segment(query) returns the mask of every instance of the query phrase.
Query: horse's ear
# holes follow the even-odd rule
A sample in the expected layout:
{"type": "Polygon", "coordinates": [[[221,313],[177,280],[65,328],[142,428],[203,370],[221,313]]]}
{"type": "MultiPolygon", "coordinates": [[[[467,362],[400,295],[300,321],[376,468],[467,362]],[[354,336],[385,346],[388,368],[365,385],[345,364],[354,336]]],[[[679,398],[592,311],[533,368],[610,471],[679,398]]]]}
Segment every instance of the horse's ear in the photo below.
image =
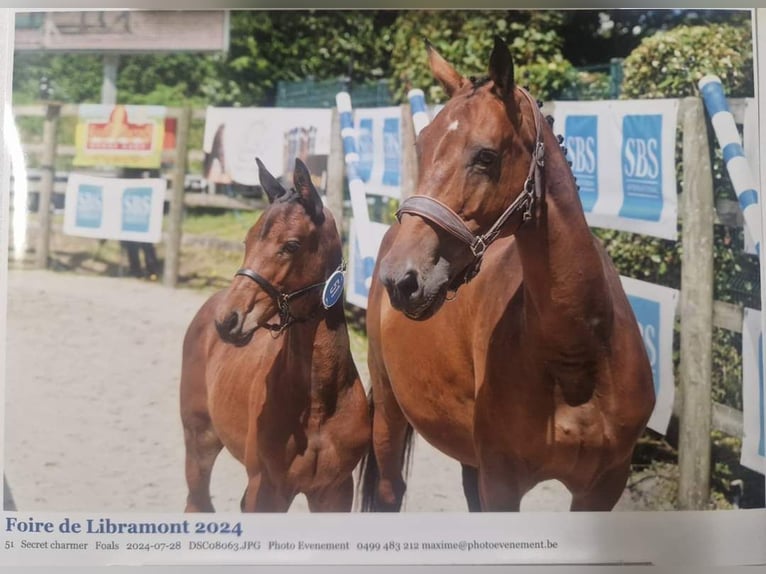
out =
{"type": "Polygon", "coordinates": [[[426,38],[426,48],[428,56],[429,65],[434,76],[441,84],[449,97],[460,87],[465,83],[465,78],[454,69],[436,50],[430,42],[426,38]]]}
{"type": "Polygon", "coordinates": [[[489,73],[490,77],[494,83],[497,93],[507,104],[513,102],[512,95],[514,88],[514,66],[512,57],[509,49],[506,43],[499,37],[495,35],[493,49],[491,53],[489,67],[489,73]]]}
{"type": "Polygon", "coordinates": [[[321,224],[324,219],[324,206],[322,200],[311,179],[310,173],[306,165],[297,157],[294,172],[294,185],[301,198],[301,203],[305,208],[308,214],[315,223],[321,224]]]}
{"type": "Polygon", "coordinates": [[[258,166],[260,184],[267,196],[271,204],[276,199],[287,193],[285,189],[267,169],[263,163],[259,158],[256,158],[256,162],[258,166]]]}

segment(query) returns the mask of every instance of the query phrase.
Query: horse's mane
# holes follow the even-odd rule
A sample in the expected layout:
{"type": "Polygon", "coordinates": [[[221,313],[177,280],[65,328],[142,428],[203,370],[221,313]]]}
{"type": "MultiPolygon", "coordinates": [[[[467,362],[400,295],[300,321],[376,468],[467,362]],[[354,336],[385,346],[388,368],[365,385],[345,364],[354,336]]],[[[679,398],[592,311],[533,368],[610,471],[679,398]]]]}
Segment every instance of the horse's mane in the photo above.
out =
{"type": "Polygon", "coordinates": [[[472,84],[472,94],[475,94],[477,90],[491,81],[490,76],[486,75],[477,78],[476,76],[470,76],[469,79],[472,84]]]}

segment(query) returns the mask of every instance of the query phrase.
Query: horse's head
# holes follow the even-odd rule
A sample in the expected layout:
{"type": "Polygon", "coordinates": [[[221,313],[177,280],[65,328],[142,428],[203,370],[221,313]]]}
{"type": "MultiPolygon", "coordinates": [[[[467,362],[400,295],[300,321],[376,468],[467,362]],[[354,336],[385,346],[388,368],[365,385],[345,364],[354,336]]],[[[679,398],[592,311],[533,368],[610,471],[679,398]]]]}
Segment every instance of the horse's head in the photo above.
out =
{"type": "Polygon", "coordinates": [[[308,169],[300,160],[296,160],[294,172],[294,188],[288,191],[270,174],[258,159],[260,184],[268,198],[270,204],[246,235],[244,261],[219,305],[216,315],[216,327],[221,338],[238,345],[247,344],[258,327],[280,332],[293,321],[309,318],[320,308],[320,295],[325,282],[342,261],[340,240],[331,212],[325,209],[322,201],[311,180],[308,169]],[[277,316],[278,323],[271,322],[277,316]]]}
{"type": "Polygon", "coordinates": [[[380,262],[379,275],[388,292],[392,305],[413,319],[425,319],[437,311],[450,291],[475,275],[484,249],[500,232],[512,232],[531,214],[534,201],[534,162],[532,155],[539,133],[539,112],[527,93],[515,87],[513,76],[513,61],[507,45],[497,38],[490,59],[488,77],[480,79],[463,77],[429,45],[428,49],[431,71],[450,97],[443,109],[419,135],[416,144],[419,160],[418,193],[404,202],[399,214],[400,226],[390,249],[380,262]]]}

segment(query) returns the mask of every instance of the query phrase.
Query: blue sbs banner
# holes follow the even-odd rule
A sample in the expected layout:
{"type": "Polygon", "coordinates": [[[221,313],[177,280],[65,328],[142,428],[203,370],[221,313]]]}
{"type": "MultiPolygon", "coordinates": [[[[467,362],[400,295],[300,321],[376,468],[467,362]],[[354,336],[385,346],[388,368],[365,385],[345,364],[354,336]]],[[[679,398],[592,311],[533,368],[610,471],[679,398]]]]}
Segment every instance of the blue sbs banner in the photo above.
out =
{"type": "Polygon", "coordinates": [[[662,434],[666,432],[672,414],[675,391],[672,356],[673,352],[674,321],[679,294],[678,290],[665,287],[626,277],[621,277],[622,283],[638,323],[652,370],[656,402],[654,410],[648,424],[650,428],[662,434]]]}
{"type": "Polygon", "coordinates": [[[396,198],[401,196],[401,109],[397,107],[384,107],[382,108],[359,108],[353,110],[356,135],[356,149],[359,157],[356,168],[357,174],[365,185],[365,193],[396,198]]]}
{"type": "Polygon", "coordinates": [[[64,233],[71,235],[103,239],[126,240],[157,243],[161,240],[163,207],[167,182],[163,179],[122,179],[97,177],[78,174],[71,174],[68,181],[65,200],[64,233]]]}
{"type": "Polygon", "coordinates": [[[375,262],[375,254],[366,254],[363,250],[363,246],[359,236],[363,233],[372,244],[379,246],[385,233],[388,229],[388,225],[374,221],[360,222],[352,218],[349,223],[349,249],[346,294],[346,301],[366,310],[375,262]]]}
{"type": "Polygon", "coordinates": [[[580,196],[589,225],[639,233],[673,240],[677,238],[677,196],[675,172],[675,142],[678,100],[624,101],[555,102],[554,131],[562,130],[569,159],[580,189],[580,196]]]}

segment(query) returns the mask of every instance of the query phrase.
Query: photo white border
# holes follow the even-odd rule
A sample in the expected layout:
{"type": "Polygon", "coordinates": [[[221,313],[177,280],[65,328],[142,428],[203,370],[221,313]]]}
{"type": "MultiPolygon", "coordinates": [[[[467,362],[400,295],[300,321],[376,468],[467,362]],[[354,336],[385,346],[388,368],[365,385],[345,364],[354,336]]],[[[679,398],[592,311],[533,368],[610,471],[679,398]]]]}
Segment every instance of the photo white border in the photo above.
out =
{"type": "MultiPolygon", "coordinates": [[[[465,520],[490,523],[498,527],[507,527],[506,521],[517,522],[520,532],[530,533],[535,531],[541,520],[548,532],[559,531],[576,537],[570,540],[591,540],[595,534],[603,535],[602,543],[612,542],[617,544],[603,556],[589,556],[588,561],[604,563],[603,557],[626,563],[631,556],[666,565],[691,565],[704,566],[724,562],[743,564],[766,564],[766,548],[763,538],[766,510],[724,512],[620,513],[602,515],[586,514],[564,514],[548,515],[540,513],[505,516],[502,522],[493,522],[493,516],[477,517],[465,514],[465,520]],[[651,552],[642,552],[652,545],[656,545],[651,552]]],[[[0,33],[4,39],[0,48],[1,89],[3,112],[8,114],[11,91],[10,86],[12,51],[13,10],[4,9],[0,15],[0,33]]],[[[283,2],[212,2],[208,0],[172,0],[163,7],[183,9],[226,8],[234,9],[287,7],[283,2]]],[[[0,158],[0,188],[2,192],[0,222],[4,225],[0,246],[2,259],[7,257],[8,240],[7,236],[9,175],[7,149],[4,144],[0,158]]],[[[157,8],[149,1],[82,0],[71,9],[98,8],[157,8]]],[[[277,522],[281,519],[302,523],[314,530],[326,527],[332,529],[332,517],[266,517],[245,517],[277,522]]],[[[27,1],[0,2],[2,8],[34,9],[63,8],[57,0],[38,0],[32,8],[27,1]]],[[[363,518],[401,530],[401,521],[418,520],[416,515],[400,515],[392,517],[376,516],[363,518]]],[[[766,10],[758,8],[758,51],[766,51],[766,10]]],[[[491,8],[531,8],[526,5],[513,6],[514,2],[478,2],[470,9],[491,8]]],[[[592,3],[584,9],[631,7],[635,4],[616,1],[592,3]]],[[[452,523],[453,518],[462,523],[462,515],[434,515],[433,520],[440,526],[452,523]]],[[[684,7],[707,8],[722,7],[720,1],[702,0],[684,7]]],[[[0,287],[4,296],[7,291],[7,265],[0,271],[0,287]]],[[[571,7],[570,3],[550,1],[535,9],[571,7]]],[[[459,7],[419,0],[417,8],[459,7]]],[[[3,319],[0,335],[5,338],[5,312],[6,299],[3,295],[0,304],[3,319]]],[[[757,93],[763,93],[766,88],[766,74],[759,74],[757,93]]],[[[390,8],[412,8],[412,2],[391,2],[390,8]]],[[[292,1],[290,8],[312,8],[315,4],[292,1]]],[[[760,118],[761,141],[766,141],[766,118],[760,118]]],[[[349,568],[315,566],[316,571],[343,571],[349,568]]],[[[766,272],[761,264],[762,290],[766,295],[766,272]]],[[[761,166],[761,189],[766,181],[766,166],[761,166]]],[[[281,571],[305,571],[301,566],[283,567],[281,571]]],[[[740,7],[757,7],[758,2],[740,2],[740,7]]],[[[63,569],[70,567],[62,558],[55,563],[63,569]]],[[[420,570],[442,571],[441,567],[430,566],[420,570]]],[[[113,562],[113,558],[105,553],[104,562],[113,562]]],[[[587,566],[587,571],[598,571],[599,567],[587,566]]],[[[476,531],[466,522],[460,526],[476,531]]],[[[667,8],[677,7],[683,2],[675,2],[667,8]]],[[[344,3],[345,8],[362,8],[344,3]]],[[[352,515],[351,519],[354,523],[360,517],[352,515]]],[[[4,344],[0,359],[4,358],[5,348],[4,344]]],[[[7,561],[0,554],[0,563],[7,561]]],[[[583,567],[569,566],[581,571],[583,567]]]]}

